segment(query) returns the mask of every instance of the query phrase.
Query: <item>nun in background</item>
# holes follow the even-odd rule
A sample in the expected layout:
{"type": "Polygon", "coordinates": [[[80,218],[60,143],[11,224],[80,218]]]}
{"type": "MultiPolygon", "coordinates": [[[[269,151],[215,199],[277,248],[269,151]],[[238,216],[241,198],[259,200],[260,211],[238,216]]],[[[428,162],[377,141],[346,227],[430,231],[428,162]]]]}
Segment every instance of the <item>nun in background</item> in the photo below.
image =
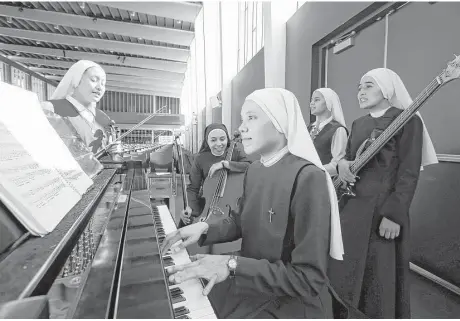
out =
{"type": "Polygon", "coordinates": [[[316,121],[308,127],[312,139],[321,161],[324,167],[331,176],[337,176],[337,164],[345,155],[347,140],[347,131],[340,100],[336,92],[329,88],[319,88],[313,92],[311,99],[310,106],[311,114],[316,115],[316,121]]]}
{"type": "Polygon", "coordinates": [[[195,157],[190,170],[190,183],[187,188],[187,192],[189,203],[189,207],[181,212],[181,221],[179,227],[190,224],[194,218],[200,216],[204,207],[201,200],[201,189],[204,182],[207,177],[212,177],[216,171],[225,168],[231,172],[244,173],[251,162],[237,145],[233,152],[231,161],[225,161],[226,153],[231,142],[226,126],[222,124],[215,123],[207,126],[205,130],[203,141],[199,151],[195,157]]]}
{"type": "Polygon", "coordinates": [[[334,287],[342,298],[372,318],[410,318],[410,288],[409,279],[410,239],[409,210],[417,184],[421,167],[437,162],[435,150],[420,115],[415,115],[369,162],[359,173],[359,180],[350,172],[349,167],[361,145],[367,140],[369,144],[384,131],[397,116],[413,102],[399,76],[389,69],[380,68],[369,71],[361,79],[358,90],[358,97],[360,108],[367,110],[368,114],[354,121],[351,130],[345,158],[339,162],[339,176],[343,181],[356,184],[356,197],[348,199],[340,213],[345,252],[344,261],[332,261],[330,265],[329,276],[334,287]]]}
{"type": "MultiPolygon", "coordinates": [[[[106,75],[101,66],[91,61],[84,60],[80,60],[70,67],[58,85],[50,100],[42,103],[42,108],[52,112],[68,119],[88,147],[94,154],[106,147],[109,142],[113,121],[102,111],[97,109],[96,105],[105,94],[106,75]]],[[[108,151],[110,155],[121,152],[120,142],[111,146],[108,151]]]]}
{"type": "Polygon", "coordinates": [[[167,235],[162,246],[163,253],[172,247],[173,253],[197,241],[201,245],[232,241],[242,238],[241,255],[210,255],[198,254],[190,264],[172,267],[169,271],[171,282],[181,283],[194,278],[204,278],[210,280],[203,292],[213,304],[218,318],[332,318],[332,308],[327,276],[328,256],[341,261],[343,252],[340,224],[336,194],[330,176],[324,169],[313,145],[296,97],[286,89],[269,88],[256,91],[247,97],[241,111],[242,123],[240,128],[244,149],[248,155],[260,155],[260,159],[249,166],[245,175],[243,195],[239,209],[228,217],[214,223],[198,222],[167,235]],[[183,243],[173,245],[182,239],[183,243]]]}

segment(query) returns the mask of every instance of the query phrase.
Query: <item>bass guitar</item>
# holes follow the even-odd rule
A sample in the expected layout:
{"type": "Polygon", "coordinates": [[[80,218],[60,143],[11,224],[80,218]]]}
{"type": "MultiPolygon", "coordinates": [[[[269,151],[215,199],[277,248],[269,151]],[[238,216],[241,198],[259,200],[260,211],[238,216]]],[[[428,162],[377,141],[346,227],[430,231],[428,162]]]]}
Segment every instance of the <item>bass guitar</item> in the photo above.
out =
{"type": "MultiPolygon", "coordinates": [[[[362,144],[357,153],[355,160],[351,163],[350,168],[351,173],[355,175],[372,159],[393,136],[412,118],[421,107],[436,91],[449,82],[460,77],[460,56],[455,56],[454,60],[448,63],[447,68],[443,70],[440,74],[431,81],[428,85],[416,98],[410,106],[406,109],[396,118],[392,122],[363,152],[364,144],[362,144]]],[[[334,180],[334,186],[337,192],[339,201],[345,195],[352,197],[356,195],[349,184],[345,186],[337,176],[334,180]]]]}

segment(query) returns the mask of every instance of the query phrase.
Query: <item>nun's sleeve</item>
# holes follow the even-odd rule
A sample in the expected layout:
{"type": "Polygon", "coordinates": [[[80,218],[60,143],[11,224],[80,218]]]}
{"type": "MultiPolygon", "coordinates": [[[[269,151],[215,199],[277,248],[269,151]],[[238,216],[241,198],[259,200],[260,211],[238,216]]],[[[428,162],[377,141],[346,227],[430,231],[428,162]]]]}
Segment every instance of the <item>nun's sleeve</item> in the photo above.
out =
{"type": "MultiPolygon", "coordinates": [[[[285,263],[281,260],[273,261],[243,257],[238,257],[238,263],[235,273],[236,290],[242,295],[246,294],[255,295],[262,294],[279,297],[284,296],[307,299],[318,295],[327,283],[327,265],[329,257],[330,235],[330,200],[324,172],[315,166],[306,166],[299,174],[294,190],[289,213],[294,221],[293,236],[295,247],[291,253],[291,259],[285,263]]],[[[265,246],[262,242],[259,246],[265,246]]]]}
{"type": "Polygon", "coordinates": [[[422,157],[423,135],[423,124],[421,120],[418,116],[414,116],[403,128],[398,147],[398,153],[399,165],[396,176],[396,182],[393,191],[388,197],[381,208],[379,214],[400,225],[404,225],[408,218],[409,210],[416,188],[420,172],[422,157]]]}
{"type": "Polygon", "coordinates": [[[202,168],[200,164],[200,159],[202,158],[198,154],[192,164],[189,176],[190,182],[187,188],[187,194],[189,202],[189,205],[192,210],[192,216],[197,217],[201,214],[202,208],[200,201],[200,197],[199,193],[204,180],[203,176],[203,172],[202,168]]]}
{"type": "Polygon", "coordinates": [[[331,152],[332,158],[330,163],[324,165],[324,167],[328,173],[332,176],[336,176],[338,174],[336,169],[339,161],[346,156],[347,138],[347,133],[345,127],[339,127],[334,134],[332,139],[331,148],[331,152]]]}
{"type": "Polygon", "coordinates": [[[232,157],[232,161],[229,161],[228,169],[232,172],[244,173],[248,167],[251,163],[251,161],[247,156],[244,151],[241,145],[241,144],[238,143],[235,147],[232,157]]]}

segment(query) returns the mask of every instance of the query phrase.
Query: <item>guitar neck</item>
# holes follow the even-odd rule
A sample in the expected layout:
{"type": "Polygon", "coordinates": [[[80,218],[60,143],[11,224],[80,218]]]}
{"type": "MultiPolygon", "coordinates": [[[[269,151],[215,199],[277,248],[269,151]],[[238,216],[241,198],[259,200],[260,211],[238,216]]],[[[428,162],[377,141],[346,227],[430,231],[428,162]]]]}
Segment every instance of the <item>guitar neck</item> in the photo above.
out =
{"type": "Polygon", "coordinates": [[[395,119],[392,122],[382,133],[378,138],[374,140],[370,146],[358,157],[355,160],[350,167],[350,170],[353,174],[357,174],[361,168],[365,166],[397,132],[408,122],[428,99],[441,87],[441,83],[438,77],[436,77],[417,97],[410,106],[406,109],[395,119]]]}

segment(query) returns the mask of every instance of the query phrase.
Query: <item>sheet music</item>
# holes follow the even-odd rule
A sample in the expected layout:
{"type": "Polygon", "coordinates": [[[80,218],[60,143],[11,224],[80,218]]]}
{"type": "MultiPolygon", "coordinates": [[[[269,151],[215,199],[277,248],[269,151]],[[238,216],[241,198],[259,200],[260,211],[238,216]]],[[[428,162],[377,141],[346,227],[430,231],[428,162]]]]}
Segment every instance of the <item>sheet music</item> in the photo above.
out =
{"type": "Polygon", "coordinates": [[[25,226],[35,235],[43,235],[53,230],[60,221],[75,204],[81,199],[81,195],[93,184],[92,180],[84,173],[67,148],[48,121],[42,110],[36,94],[29,92],[17,87],[0,82],[0,197],[5,204],[25,226]]]}

